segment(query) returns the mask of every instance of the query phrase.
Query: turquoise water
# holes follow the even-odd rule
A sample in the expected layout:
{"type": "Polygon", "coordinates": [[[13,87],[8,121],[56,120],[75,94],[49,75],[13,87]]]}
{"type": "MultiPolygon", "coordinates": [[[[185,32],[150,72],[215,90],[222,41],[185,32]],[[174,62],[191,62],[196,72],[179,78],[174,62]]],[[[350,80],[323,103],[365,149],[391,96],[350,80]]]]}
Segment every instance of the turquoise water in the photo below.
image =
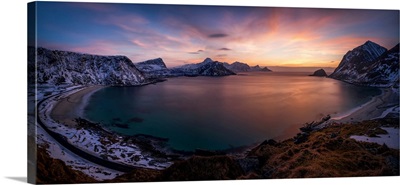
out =
{"type": "Polygon", "coordinates": [[[368,101],[374,96],[379,94],[380,90],[375,88],[359,87],[328,78],[310,77],[305,73],[293,73],[274,72],[270,73],[245,73],[241,75],[222,77],[186,77],[170,78],[165,82],[139,87],[108,87],[98,91],[92,95],[84,111],[84,116],[90,120],[102,123],[104,127],[121,134],[131,135],[140,134],[146,134],[169,139],[168,144],[175,149],[191,151],[198,148],[213,150],[220,150],[249,145],[268,139],[282,139],[294,136],[303,123],[319,119],[325,114],[334,114],[347,111],[368,101]]]}

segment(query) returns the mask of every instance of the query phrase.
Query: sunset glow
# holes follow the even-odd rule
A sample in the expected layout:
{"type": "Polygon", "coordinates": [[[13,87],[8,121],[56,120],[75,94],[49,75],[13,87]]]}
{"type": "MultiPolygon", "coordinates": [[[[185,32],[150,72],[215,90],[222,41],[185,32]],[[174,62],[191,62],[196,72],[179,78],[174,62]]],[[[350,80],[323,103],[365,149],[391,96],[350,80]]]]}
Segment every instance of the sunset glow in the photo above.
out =
{"type": "Polygon", "coordinates": [[[399,42],[399,11],[319,9],[244,7],[202,6],[181,6],[118,4],[62,3],[39,2],[37,13],[37,20],[38,46],[54,49],[104,55],[127,55],[134,63],[154,58],[162,57],[168,67],[172,67],[190,63],[200,62],[207,57],[223,62],[231,63],[237,61],[245,62],[251,65],[272,66],[297,66],[336,67],[346,52],[368,40],[373,41],[389,49],[399,42]]]}

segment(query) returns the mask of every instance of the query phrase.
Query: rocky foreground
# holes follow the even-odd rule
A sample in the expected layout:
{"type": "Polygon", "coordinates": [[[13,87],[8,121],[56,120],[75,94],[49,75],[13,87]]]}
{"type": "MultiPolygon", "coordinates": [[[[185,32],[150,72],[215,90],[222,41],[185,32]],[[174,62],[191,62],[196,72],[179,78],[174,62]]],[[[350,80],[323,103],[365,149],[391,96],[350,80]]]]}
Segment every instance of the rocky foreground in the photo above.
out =
{"type": "MultiPolygon", "coordinates": [[[[386,132],[381,127],[398,127],[399,118],[384,118],[382,119],[364,121],[353,124],[332,123],[323,129],[311,131],[306,139],[299,143],[293,138],[279,142],[272,140],[267,140],[251,150],[243,157],[227,154],[223,155],[205,156],[195,155],[185,160],[175,161],[173,165],[164,170],[144,169],[137,169],[104,182],[133,182],[138,181],[205,180],[240,179],[298,178],[321,177],[349,177],[372,176],[399,176],[399,150],[389,148],[385,145],[380,145],[375,143],[361,142],[349,138],[353,135],[366,135],[370,137],[378,137],[386,132]]],[[[47,176],[38,176],[38,182],[43,183],[62,182],[55,179],[71,179],[75,182],[95,182],[95,180],[66,166],[62,161],[57,161],[53,168],[46,168],[46,164],[55,160],[46,155],[46,151],[39,148],[38,155],[42,159],[38,161],[38,171],[47,176]]]]}

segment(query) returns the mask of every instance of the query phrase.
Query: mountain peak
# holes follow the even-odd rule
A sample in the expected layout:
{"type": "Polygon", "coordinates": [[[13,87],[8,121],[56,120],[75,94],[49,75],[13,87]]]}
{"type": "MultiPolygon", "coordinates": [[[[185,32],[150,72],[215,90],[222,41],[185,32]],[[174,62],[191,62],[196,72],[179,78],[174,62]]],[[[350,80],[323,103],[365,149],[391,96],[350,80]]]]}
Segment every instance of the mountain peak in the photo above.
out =
{"type": "Polygon", "coordinates": [[[207,58],[202,62],[205,63],[214,62],[211,58],[207,58]]]}
{"type": "Polygon", "coordinates": [[[378,44],[372,41],[368,40],[362,45],[364,45],[372,47],[383,47],[378,44]]]}
{"type": "Polygon", "coordinates": [[[368,40],[363,44],[346,53],[343,58],[339,65],[335,70],[329,77],[347,82],[361,85],[386,87],[394,84],[394,82],[398,81],[398,62],[399,54],[398,45],[388,51],[387,49],[373,42],[368,40]]]}
{"type": "Polygon", "coordinates": [[[364,44],[364,45],[367,44],[376,44],[376,43],[369,40],[367,40],[364,44]]]}
{"type": "Polygon", "coordinates": [[[383,47],[376,43],[369,40],[362,45],[354,49],[355,50],[362,50],[366,51],[374,58],[378,57],[379,56],[385,52],[387,51],[387,49],[383,47]]]}

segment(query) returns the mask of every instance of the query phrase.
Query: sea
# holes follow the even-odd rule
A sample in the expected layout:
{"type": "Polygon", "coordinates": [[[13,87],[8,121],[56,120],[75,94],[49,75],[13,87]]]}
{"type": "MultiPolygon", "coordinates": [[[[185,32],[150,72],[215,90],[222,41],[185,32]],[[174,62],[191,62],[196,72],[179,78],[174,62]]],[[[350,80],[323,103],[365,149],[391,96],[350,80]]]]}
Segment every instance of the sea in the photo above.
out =
{"type": "Polygon", "coordinates": [[[167,145],[175,150],[192,151],[197,149],[212,150],[226,150],[254,145],[268,139],[283,140],[295,136],[304,123],[319,120],[325,115],[339,116],[371,100],[373,96],[379,95],[381,91],[376,88],[355,86],[341,81],[323,77],[308,76],[309,73],[299,72],[249,72],[231,76],[217,77],[181,77],[169,78],[164,82],[138,87],[106,87],[94,93],[89,99],[83,113],[84,117],[94,122],[98,122],[107,129],[122,135],[131,135],[144,134],[168,139],[167,145]]]}

